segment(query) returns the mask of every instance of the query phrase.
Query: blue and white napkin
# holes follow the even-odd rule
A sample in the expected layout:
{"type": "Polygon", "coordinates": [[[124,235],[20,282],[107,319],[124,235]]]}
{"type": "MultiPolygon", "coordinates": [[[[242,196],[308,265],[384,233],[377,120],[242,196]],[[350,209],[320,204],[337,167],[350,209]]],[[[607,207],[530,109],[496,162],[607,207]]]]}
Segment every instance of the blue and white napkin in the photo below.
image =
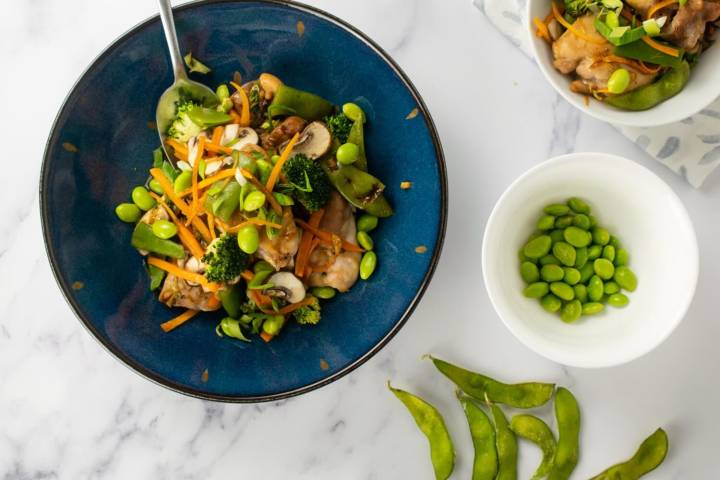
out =
{"type": "MultiPolygon", "coordinates": [[[[677,173],[683,175],[692,186],[699,188],[712,171],[720,165],[720,98],[697,114],[678,123],[655,127],[643,128],[614,125],[620,132],[646,151],[650,155],[677,173]]],[[[524,28],[525,22],[526,0],[473,0],[474,5],[489,18],[498,30],[527,55],[532,57],[527,33],[524,28]]]]}

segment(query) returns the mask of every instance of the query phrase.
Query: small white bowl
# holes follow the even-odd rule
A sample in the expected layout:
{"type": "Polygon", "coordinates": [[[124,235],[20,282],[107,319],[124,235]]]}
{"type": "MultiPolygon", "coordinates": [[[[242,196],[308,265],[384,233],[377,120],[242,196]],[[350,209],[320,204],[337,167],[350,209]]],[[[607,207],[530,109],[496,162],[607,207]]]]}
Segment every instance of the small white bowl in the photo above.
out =
{"type": "Polygon", "coordinates": [[[709,105],[720,96],[720,45],[713,45],[701,55],[699,62],[692,70],[689,82],[678,95],[649,110],[640,112],[624,111],[594,100],[586,106],[583,96],[570,91],[571,77],[558,72],[553,66],[552,48],[544,41],[536,36],[532,18],[545,18],[550,10],[550,0],[527,0],[526,26],[533,54],[541,70],[547,79],[564,98],[578,109],[596,118],[614,124],[643,127],[663,125],[680,121],[690,117],[709,105]]]}
{"type": "Polygon", "coordinates": [[[483,276],[491,302],[508,329],[523,343],[535,352],[561,364],[588,368],[607,367],[628,362],[650,351],[666,339],[682,320],[694,295],[698,274],[698,248],[694,229],[686,210],[674,192],[652,172],[630,160],[602,153],[575,153],[554,158],[535,167],[518,178],[502,195],[490,216],[485,231],[482,252],[483,276]],[[518,252],[533,231],[544,206],[575,196],[581,197],[589,203],[599,223],[617,236],[630,255],[630,266],[639,278],[636,292],[628,293],[630,304],[624,308],[607,307],[603,313],[582,318],[571,324],[562,323],[558,315],[544,311],[538,301],[523,296],[524,283],[519,274],[518,252]]]}

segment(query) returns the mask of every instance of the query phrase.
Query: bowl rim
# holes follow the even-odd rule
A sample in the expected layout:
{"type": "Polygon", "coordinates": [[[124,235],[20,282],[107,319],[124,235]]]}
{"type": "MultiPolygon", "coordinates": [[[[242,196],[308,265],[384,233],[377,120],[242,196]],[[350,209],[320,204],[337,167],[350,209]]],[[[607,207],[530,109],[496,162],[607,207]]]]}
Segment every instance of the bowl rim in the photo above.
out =
{"type": "Polygon", "coordinates": [[[287,8],[308,14],[337,26],[353,36],[368,47],[386,63],[398,77],[411,95],[424,119],[433,143],[439,177],[441,204],[438,230],[430,262],[417,291],[400,318],[382,338],[369,350],[338,371],[315,382],[289,390],[269,394],[241,396],[212,393],[182,385],[164,378],[126,355],[110,341],[103,338],[99,331],[82,313],[79,302],[74,298],[71,287],[62,277],[57,258],[57,249],[50,240],[49,227],[49,206],[45,193],[49,179],[47,166],[51,146],[59,141],[58,123],[78,86],[100,61],[118,48],[119,44],[154,22],[159,22],[159,15],[154,15],[140,22],[116,38],[95,57],[75,81],[62,102],[53,122],[44,150],[39,182],[40,216],[45,249],[53,275],[66,301],[76,317],[97,342],[118,361],[140,376],[169,390],[198,399],[229,403],[253,403],[277,401],[300,395],[312,391],[336,381],[359,367],[375,355],[395,336],[408,320],[419,303],[431,281],[440,258],[446,232],[448,211],[448,185],[446,165],[440,138],[430,112],[411,80],[386,51],[362,31],[336,16],[316,7],[289,0],[196,0],[172,8],[174,13],[215,4],[232,3],[256,3],[287,8]]]}
{"type": "Polygon", "coordinates": [[[572,367],[592,369],[606,368],[619,366],[641,358],[665,342],[685,318],[695,296],[699,277],[699,249],[696,232],[690,216],[683,202],[674,190],[656,174],[649,169],[640,164],[622,156],[601,152],[588,151],[565,154],[549,158],[534,166],[517,177],[503,192],[494,205],[485,227],[481,254],[483,278],[485,288],[494,310],[504,325],[519,342],[537,354],[559,364],[572,367]],[[576,357],[570,358],[566,355],[558,354],[553,350],[540,347],[531,340],[532,336],[519,333],[512,323],[506,320],[504,314],[508,314],[507,310],[499,307],[494,292],[488,277],[487,268],[488,263],[487,240],[492,225],[495,221],[499,206],[512,194],[524,180],[549,166],[559,163],[571,162],[585,157],[592,157],[629,163],[644,173],[649,174],[649,178],[666,189],[666,193],[673,203],[677,204],[682,213],[684,223],[692,239],[691,266],[692,272],[692,283],[689,287],[686,302],[681,312],[664,334],[658,338],[657,342],[638,349],[630,354],[621,355],[605,361],[586,361],[576,357]]]}

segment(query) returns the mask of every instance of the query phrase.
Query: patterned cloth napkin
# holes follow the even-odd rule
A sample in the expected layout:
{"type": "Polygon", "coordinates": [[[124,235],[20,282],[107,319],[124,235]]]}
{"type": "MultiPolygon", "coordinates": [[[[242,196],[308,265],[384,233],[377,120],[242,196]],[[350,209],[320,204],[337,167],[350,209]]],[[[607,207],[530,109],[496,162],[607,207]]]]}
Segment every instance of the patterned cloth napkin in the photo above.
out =
{"type": "MultiPolygon", "coordinates": [[[[697,114],[678,123],[657,127],[643,128],[614,125],[620,132],[646,151],[650,155],[674,171],[684,176],[692,186],[699,188],[708,175],[720,164],[720,98],[697,114]]],[[[489,18],[498,30],[527,55],[532,57],[524,19],[526,8],[526,0],[473,0],[474,5],[489,18]]]]}

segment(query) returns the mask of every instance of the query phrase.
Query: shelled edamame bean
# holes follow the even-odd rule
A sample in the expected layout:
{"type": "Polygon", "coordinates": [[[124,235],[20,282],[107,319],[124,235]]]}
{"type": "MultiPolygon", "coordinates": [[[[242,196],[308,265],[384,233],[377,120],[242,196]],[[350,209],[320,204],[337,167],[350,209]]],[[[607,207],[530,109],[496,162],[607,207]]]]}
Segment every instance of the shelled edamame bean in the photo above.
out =
{"type": "Polygon", "coordinates": [[[537,299],[546,311],[558,314],[565,323],[572,323],[582,316],[595,315],[604,311],[606,305],[617,308],[625,307],[631,301],[626,293],[635,291],[638,283],[636,275],[629,266],[631,256],[613,233],[598,223],[588,203],[581,198],[573,197],[562,203],[556,203],[544,206],[535,225],[536,230],[520,249],[520,274],[526,286],[523,292],[524,296],[537,299]]]}

